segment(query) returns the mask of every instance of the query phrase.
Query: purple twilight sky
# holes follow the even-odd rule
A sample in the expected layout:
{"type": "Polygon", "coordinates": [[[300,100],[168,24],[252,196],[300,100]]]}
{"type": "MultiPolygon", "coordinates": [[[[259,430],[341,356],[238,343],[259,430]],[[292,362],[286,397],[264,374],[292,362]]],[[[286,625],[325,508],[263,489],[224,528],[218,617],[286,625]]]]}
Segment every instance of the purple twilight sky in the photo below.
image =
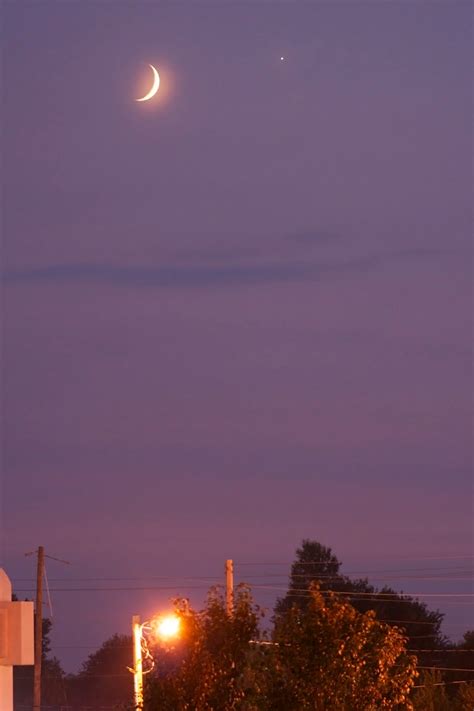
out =
{"type": "MultiPolygon", "coordinates": [[[[43,543],[50,554],[72,561],[69,569],[48,561],[55,615],[54,650],[70,670],[110,633],[125,630],[132,612],[147,613],[182,591],[199,605],[207,580],[221,576],[224,558],[236,559],[238,580],[264,581],[269,570],[280,572],[282,587],[295,549],[304,536],[329,544],[350,570],[366,571],[427,565],[465,567],[472,550],[471,445],[472,23],[470,2],[250,2],[190,2],[24,2],[3,4],[3,174],[2,559],[18,590],[31,591],[34,563],[22,554],[43,543]],[[152,81],[148,62],[158,66],[162,84],[154,101],[135,103],[152,81]],[[151,588],[97,592],[98,586],[151,588]]],[[[447,613],[446,631],[456,638],[470,623],[465,598],[428,600],[447,613]]],[[[471,589],[453,575],[441,591],[459,593],[471,589]]],[[[258,600],[270,603],[277,591],[255,589],[258,600]]],[[[428,585],[418,581],[411,590],[426,592],[428,585]]],[[[410,589],[402,577],[392,584],[410,589]]]]}

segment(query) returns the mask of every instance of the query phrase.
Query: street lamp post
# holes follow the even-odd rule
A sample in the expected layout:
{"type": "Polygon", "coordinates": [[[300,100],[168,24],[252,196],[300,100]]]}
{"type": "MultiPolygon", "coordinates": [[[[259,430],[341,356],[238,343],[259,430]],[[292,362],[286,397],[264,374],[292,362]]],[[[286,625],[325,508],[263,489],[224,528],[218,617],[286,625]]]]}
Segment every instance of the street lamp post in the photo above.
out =
{"type": "Polygon", "coordinates": [[[142,649],[142,628],[139,615],[134,615],[132,618],[133,654],[134,695],[134,700],[135,710],[140,711],[143,707],[143,672],[142,649]]]}
{"type": "Polygon", "coordinates": [[[143,634],[144,630],[148,633],[152,632],[158,638],[162,640],[167,640],[175,638],[179,635],[180,621],[176,615],[160,616],[155,617],[146,622],[141,623],[139,615],[133,615],[132,620],[133,658],[133,669],[129,670],[133,672],[134,678],[134,707],[135,711],[142,711],[144,702],[143,687],[143,651],[145,651],[145,657],[152,661],[151,668],[146,671],[150,671],[153,667],[153,663],[151,655],[146,645],[146,640],[143,634]]]}

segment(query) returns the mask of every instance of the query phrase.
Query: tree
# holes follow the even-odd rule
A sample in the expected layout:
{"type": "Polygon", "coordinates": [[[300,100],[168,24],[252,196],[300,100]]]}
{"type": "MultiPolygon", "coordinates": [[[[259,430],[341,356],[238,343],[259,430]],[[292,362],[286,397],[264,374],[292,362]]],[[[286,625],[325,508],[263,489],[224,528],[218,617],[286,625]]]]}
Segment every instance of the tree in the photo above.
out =
{"type": "Polygon", "coordinates": [[[440,672],[436,671],[423,671],[417,682],[418,687],[414,691],[412,698],[415,711],[450,711],[453,707],[442,680],[442,676],[440,672]]]}
{"type": "MultiPolygon", "coordinates": [[[[288,591],[284,597],[278,600],[275,609],[276,616],[283,614],[295,604],[301,607],[305,607],[307,603],[309,590],[313,582],[317,582],[321,591],[329,589],[340,591],[346,591],[348,582],[354,585],[356,584],[340,574],[341,563],[332,552],[331,548],[325,546],[314,540],[304,539],[301,546],[296,552],[296,558],[291,567],[288,591]]],[[[361,588],[365,590],[366,581],[359,581],[361,588]]]]}
{"type": "MultiPolygon", "coordinates": [[[[52,627],[52,621],[48,618],[43,618],[42,623],[42,670],[41,699],[43,704],[61,704],[66,702],[65,691],[64,674],[59,661],[56,657],[50,657],[51,649],[50,635],[52,627]]],[[[16,703],[31,706],[33,701],[34,666],[14,666],[14,696],[16,703]]],[[[13,600],[18,599],[14,595],[13,600]]]]}
{"type": "MultiPolygon", "coordinates": [[[[262,639],[258,629],[259,610],[253,604],[249,592],[244,588],[237,592],[233,616],[228,615],[221,595],[213,590],[202,613],[190,609],[187,601],[177,601],[177,611],[182,620],[182,643],[174,652],[174,664],[169,664],[167,673],[155,675],[147,684],[145,710],[150,711],[242,711],[371,711],[412,708],[408,697],[416,676],[415,659],[406,654],[405,639],[398,630],[378,622],[372,612],[360,614],[348,603],[339,601],[333,596],[326,601],[316,587],[311,587],[309,603],[303,608],[294,606],[278,619],[272,640],[262,639]]],[[[163,666],[158,659],[158,670],[163,666]]]]}
{"type": "Polygon", "coordinates": [[[446,684],[447,691],[452,700],[452,708],[457,710],[459,709],[471,711],[474,707],[471,699],[474,694],[473,677],[473,671],[459,671],[459,668],[463,669],[474,670],[474,634],[472,630],[469,630],[463,634],[463,641],[457,644],[450,645],[445,652],[441,652],[441,663],[438,665],[444,668],[442,679],[446,684]],[[465,682],[463,685],[457,682],[465,682]]]}
{"type": "Polygon", "coordinates": [[[474,653],[474,630],[469,630],[464,633],[463,637],[463,641],[460,646],[462,648],[468,650],[472,650],[474,653]]]}
{"type": "MultiPolygon", "coordinates": [[[[253,603],[248,588],[240,585],[236,592],[232,617],[227,614],[223,598],[217,588],[210,591],[204,611],[198,613],[191,609],[187,600],[176,600],[176,611],[182,621],[182,640],[174,651],[174,664],[168,661],[168,673],[162,675],[158,673],[148,681],[146,692],[146,709],[169,711],[203,711],[245,709],[249,711],[255,708],[255,698],[258,692],[257,675],[259,650],[255,643],[259,638],[258,624],[259,610],[253,603]]],[[[157,669],[159,673],[163,666],[158,657],[157,669]]]]}
{"type": "Polygon", "coordinates": [[[69,676],[67,680],[68,698],[71,703],[96,706],[101,705],[116,706],[123,709],[129,706],[133,697],[133,675],[127,668],[133,668],[133,657],[132,640],[130,636],[117,634],[104,642],[100,649],[90,655],[83,664],[79,674],[69,676]]]}
{"type": "MultiPolygon", "coordinates": [[[[304,539],[301,546],[296,552],[296,558],[291,567],[288,591],[282,599],[278,600],[275,609],[276,619],[294,604],[302,608],[308,603],[310,586],[315,581],[322,592],[330,590],[340,594],[360,612],[375,611],[378,619],[402,628],[410,641],[410,646],[419,647],[419,640],[423,639],[422,648],[436,650],[445,648],[448,640],[441,634],[442,612],[428,610],[427,606],[409,596],[401,594],[388,587],[378,590],[364,578],[354,580],[340,573],[341,563],[329,548],[314,540],[304,539]]],[[[427,666],[436,663],[432,656],[426,655],[423,659],[427,666]]]]}
{"type": "Polygon", "coordinates": [[[294,605],[276,621],[271,652],[271,672],[265,708],[272,711],[356,711],[379,711],[383,709],[414,709],[408,697],[416,677],[416,658],[406,653],[406,638],[395,628],[378,621],[373,611],[361,614],[350,604],[331,594],[323,596],[316,585],[312,584],[305,606],[294,605]]]}
{"type": "Polygon", "coordinates": [[[460,686],[459,691],[456,702],[457,702],[456,711],[472,711],[474,708],[474,683],[467,683],[460,686]]]}

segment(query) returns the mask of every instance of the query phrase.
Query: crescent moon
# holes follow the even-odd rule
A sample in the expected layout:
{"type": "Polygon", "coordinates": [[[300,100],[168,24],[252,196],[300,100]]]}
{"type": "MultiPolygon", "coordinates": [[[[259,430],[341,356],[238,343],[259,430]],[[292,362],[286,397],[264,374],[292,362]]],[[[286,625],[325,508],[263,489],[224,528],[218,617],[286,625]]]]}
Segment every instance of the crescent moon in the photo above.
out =
{"type": "Polygon", "coordinates": [[[154,66],[150,64],[149,65],[153,72],[154,77],[153,80],[153,84],[150,90],[146,95],[141,98],[136,99],[137,102],[141,102],[146,101],[152,98],[157,92],[159,88],[160,84],[160,77],[158,72],[154,66]]]}

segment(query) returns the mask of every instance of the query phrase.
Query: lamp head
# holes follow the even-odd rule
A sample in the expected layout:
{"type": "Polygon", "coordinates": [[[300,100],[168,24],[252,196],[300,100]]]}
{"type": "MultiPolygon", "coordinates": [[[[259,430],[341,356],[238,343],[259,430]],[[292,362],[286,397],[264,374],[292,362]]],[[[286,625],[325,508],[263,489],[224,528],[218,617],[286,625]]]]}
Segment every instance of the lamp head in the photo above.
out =
{"type": "Polygon", "coordinates": [[[158,638],[165,641],[171,639],[179,637],[180,627],[180,618],[176,615],[173,614],[162,617],[158,619],[155,628],[155,633],[158,638]]]}

